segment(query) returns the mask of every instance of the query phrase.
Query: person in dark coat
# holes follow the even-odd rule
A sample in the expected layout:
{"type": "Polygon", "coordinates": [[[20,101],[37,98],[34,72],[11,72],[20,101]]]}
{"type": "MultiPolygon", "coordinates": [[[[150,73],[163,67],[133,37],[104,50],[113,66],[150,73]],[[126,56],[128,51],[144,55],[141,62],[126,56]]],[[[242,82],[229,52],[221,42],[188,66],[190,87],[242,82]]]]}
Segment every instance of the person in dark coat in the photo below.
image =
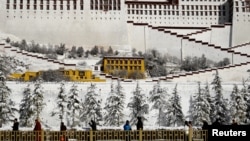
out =
{"type": "Polygon", "coordinates": [[[136,125],[137,129],[137,130],[141,130],[139,129],[143,130],[143,123],[141,117],[137,117],[137,121],[138,120],[136,125]]]}
{"type": "Polygon", "coordinates": [[[209,125],[208,126],[208,122],[204,120],[203,122],[202,129],[203,130],[207,130],[209,125]]]}
{"type": "Polygon", "coordinates": [[[42,129],[41,128],[41,124],[39,120],[37,119],[36,118],[35,123],[34,131],[41,131],[42,129]]]}
{"type": "Polygon", "coordinates": [[[41,141],[42,137],[41,139],[41,131],[42,129],[41,124],[39,120],[40,119],[36,119],[35,121],[35,125],[34,129],[36,136],[36,141],[41,141]]]}
{"type": "Polygon", "coordinates": [[[19,137],[17,136],[16,135],[16,131],[20,130],[19,129],[19,123],[16,117],[14,120],[14,122],[12,127],[14,132],[13,135],[14,133],[13,140],[13,141],[17,141],[19,137]]]}
{"type": "Polygon", "coordinates": [[[215,119],[217,120],[211,125],[214,126],[220,126],[221,124],[221,119],[219,118],[215,119]]]}
{"type": "Polygon", "coordinates": [[[238,124],[234,118],[232,121],[232,125],[238,125],[238,124]]]}
{"type": "Polygon", "coordinates": [[[132,130],[131,126],[130,125],[128,120],[127,120],[124,126],[124,130],[127,131],[132,130]]]}
{"type": "Polygon", "coordinates": [[[14,121],[12,128],[13,128],[13,131],[18,131],[19,129],[19,121],[18,123],[17,118],[15,118],[14,121]]]}
{"type": "MultiPolygon", "coordinates": [[[[63,123],[65,122],[61,122],[60,128],[60,132],[61,130],[62,132],[67,130],[67,128],[65,124],[63,123]]],[[[62,133],[62,134],[60,138],[61,141],[68,141],[68,140],[65,134],[67,133],[66,132],[62,133]]]]}
{"type": "Polygon", "coordinates": [[[60,131],[66,131],[67,129],[67,128],[64,123],[65,122],[61,122],[60,131]]]}
{"type": "Polygon", "coordinates": [[[94,132],[95,131],[97,130],[96,123],[94,120],[91,120],[91,122],[89,124],[94,132]]]}
{"type": "MultiPolygon", "coordinates": [[[[124,131],[131,131],[132,129],[128,120],[127,120],[124,126],[123,125],[124,131]]],[[[125,134],[126,141],[131,141],[130,132],[129,132],[125,134]]]]}

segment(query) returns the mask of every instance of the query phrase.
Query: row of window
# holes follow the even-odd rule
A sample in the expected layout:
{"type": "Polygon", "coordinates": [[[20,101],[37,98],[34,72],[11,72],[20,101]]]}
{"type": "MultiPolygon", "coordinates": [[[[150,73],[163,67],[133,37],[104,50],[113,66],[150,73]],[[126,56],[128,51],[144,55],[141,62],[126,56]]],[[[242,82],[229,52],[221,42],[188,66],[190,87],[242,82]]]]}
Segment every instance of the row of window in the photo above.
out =
{"type": "Polygon", "coordinates": [[[244,1],[238,2],[240,1],[235,1],[235,5],[236,7],[240,6],[244,6],[242,7],[246,6],[250,6],[250,1],[244,1]],[[240,2],[241,4],[242,5],[239,4],[240,2]]]}
{"type": "MultiPolygon", "coordinates": [[[[156,18],[148,17],[150,18],[146,17],[139,17],[141,18],[137,17],[131,16],[132,17],[128,16],[128,19],[135,19],[143,21],[143,20],[156,21],[158,20],[156,19],[160,19],[159,23],[161,23],[162,20],[173,21],[171,20],[212,20],[212,21],[214,20],[219,21],[217,20],[221,21],[225,21],[226,20],[225,16],[224,18],[218,17],[218,18],[216,17],[212,18],[210,17],[211,18],[204,17],[206,18],[200,17],[193,18],[187,17],[181,17],[183,18],[175,17],[167,17],[169,18],[165,17],[164,18],[158,17],[160,18],[154,17],[156,18]]],[[[199,21],[201,22],[203,21],[199,21]]]]}
{"type": "MultiPolygon", "coordinates": [[[[70,4],[70,2],[73,1],[73,4],[76,5],[77,1],[80,1],[80,4],[83,4],[84,2],[84,0],[25,0],[18,0],[21,5],[22,3],[23,5],[24,1],[26,1],[27,5],[30,5],[31,3],[31,1],[32,1],[33,4],[38,4],[38,1],[40,2],[39,4],[43,4],[47,3],[45,4],[50,5],[50,1],[55,5],[56,5],[58,1],[59,1],[59,2],[61,5],[66,2],[69,6],[70,4]]],[[[14,4],[17,4],[17,0],[12,0],[14,4]]],[[[10,4],[10,0],[7,0],[7,4],[10,4]]]]}
{"type": "Polygon", "coordinates": [[[111,70],[116,70],[114,69],[119,70],[140,70],[143,68],[140,66],[117,66],[109,65],[111,66],[106,66],[111,70]]]}
{"type": "MultiPolygon", "coordinates": [[[[85,74],[85,72],[83,71],[79,71],[78,75],[80,76],[84,76],[85,74]]],[[[64,75],[69,75],[71,73],[68,71],[66,71],[65,70],[64,75]]],[[[72,71],[72,75],[76,75],[76,71],[72,71]]]]}
{"type": "MultiPolygon", "coordinates": [[[[33,8],[34,10],[38,10],[38,8],[41,10],[47,9],[45,10],[50,10],[50,5],[33,5],[33,8]]],[[[65,6],[68,11],[69,9],[70,11],[71,7],[70,5],[53,5],[53,8],[51,9],[56,10],[59,8],[61,9],[59,10],[64,10],[64,8],[65,6]]],[[[18,9],[18,6],[20,10],[21,8],[21,10],[26,8],[27,10],[31,9],[32,5],[25,5],[27,6],[23,5],[19,5],[19,6],[14,4],[13,7],[13,9],[18,9]]],[[[8,3],[6,6],[6,9],[10,9],[10,5],[8,3]]],[[[77,10],[77,5],[74,5],[73,8],[73,10],[77,10]]],[[[80,5],[80,10],[83,10],[84,8],[84,6],[82,5],[80,5]]]]}
{"type": "Polygon", "coordinates": [[[106,11],[111,10],[121,10],[121,1],[119,0],[91,0],[90,3],[90,9],[93,10],[102,10],[106,11]]]}
{"type": "Polygon", "coordinates": [[[183,12],[175,11],[159,11],[153,10],[155,11],[149,10],[128,10],[127,13],[130,14],[147,15],[180,15],[181,12],[183,16],[226,16],[226,12],[224,11],[181,11],[183,12]]]}
{"type": "Polygon", "coordinates": [[[129,64],[127,63],[132,64],[141,64],[142,61],[140,60],[107,60],[107,64],[129,64]]]}
{"type": "MultiPolygon", "coordinates": [[[[245,8],[244,6],[242,9],[241,7],[242,12],[250,12],[250,7],[245,8]]],[[[239,8],[237,6],[236,8],[236,12],[239,12],[239,8]]]]}
{"type": "Polygon", "coordinates": [[[91,5],[90,9],[93,10],[102,10],[106,11],[111,10],[121,10],[121,9],[120,5],[91,5]]]}
{"type": "Polygon", "coordinates": [[[129,4],[127,5],[128,9],[156,9],[160,10],[161,9],[167,9],[178,10],[180,8],[183,10],[225,10],[226,8],[226,6],[224,5],[180,5],[182,6],[176,5],[161,5],[157,4],[159,5],[153,4],[129,4]]]}

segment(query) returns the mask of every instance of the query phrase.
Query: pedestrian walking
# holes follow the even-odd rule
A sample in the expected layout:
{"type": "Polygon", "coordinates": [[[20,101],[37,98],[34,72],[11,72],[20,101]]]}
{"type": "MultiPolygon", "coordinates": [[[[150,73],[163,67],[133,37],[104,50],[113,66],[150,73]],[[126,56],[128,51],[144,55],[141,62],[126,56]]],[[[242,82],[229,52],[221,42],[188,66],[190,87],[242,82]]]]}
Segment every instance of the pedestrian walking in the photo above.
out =
{"type": "Polygon", "coordinates": [[[97,130],[96,123],[94,120],[91,120],[91,122],[89,124],[93,131],[96,131],[97,130]]]}
{"type": "Polygon", "coordinates": [[[142,118],[141,117],[137,117],[137,121],[138,119],[136,126],[138,131],[139,130],[141,130],[139,129],[143,130],[143,125],[142,118]]]}
{"type": "MultiPolygon", "coordinates": [[[[123,127],[124,129],[124,131],[131,131],[132,129],[130,125],[129,120],[127,120],[123,127]]],[[[125,132],[125,135],[126,141],[130,141],[130,132],[125,132]]]]}
{"type": "Polygon", "coordinates": [[[16,117],[14,120],[14,122],[12,127],[13,129],[13,131],[18,131],[19,129],[19,123],[16,117]]]}
{"type": "Polygon", "coordinates": [[[36,135],[36,141],[41,141],[41,137],[42,139],[41,134],[42,129],[41,124],[38,118],[35,120],[35,124],[34,131],[36,135]]]}
{"type": "Polygon", "coordinates": [[[14,141],[17,141],[18,139],[16,135],[17,131],[19,131],[19,123],[17,119],[18,118],[15,118],[13,124],[13,126],[12,126],[14,133],[13,131],[14,137],[14,141]]]}

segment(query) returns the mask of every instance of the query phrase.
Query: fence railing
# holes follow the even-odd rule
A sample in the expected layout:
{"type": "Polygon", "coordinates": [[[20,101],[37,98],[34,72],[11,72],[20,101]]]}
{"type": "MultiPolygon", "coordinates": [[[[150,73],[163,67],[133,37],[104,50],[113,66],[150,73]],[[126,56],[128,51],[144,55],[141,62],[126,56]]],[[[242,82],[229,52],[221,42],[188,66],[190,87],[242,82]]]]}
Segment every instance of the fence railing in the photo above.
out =
{"type": "Polygon", "coordinates": [[[0,141],[207,141],[208,134],[207,130],[194,130],[187,135],[186,135],[184,130],[167,130],[163,129],[165,130],[136,130],[132,131],[114,130],[105,130],[91,131],[93,130],[85,131],[70,131],[72,130],[66,131],[61,132],[59,131],[26,131],[0,131],[0,141]]]}

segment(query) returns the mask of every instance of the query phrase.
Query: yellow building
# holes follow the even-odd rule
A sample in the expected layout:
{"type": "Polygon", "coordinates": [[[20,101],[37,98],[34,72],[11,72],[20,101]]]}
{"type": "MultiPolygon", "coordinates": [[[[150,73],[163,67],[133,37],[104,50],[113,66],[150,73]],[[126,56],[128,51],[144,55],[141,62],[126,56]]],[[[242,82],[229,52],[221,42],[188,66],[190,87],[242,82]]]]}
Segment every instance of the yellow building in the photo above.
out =
{"type": "MultiPolygon", "coordinates": [[[[63,75],[68,77],[70,81],[81,82],[104,82],[107,80],[103,79],[100,79],[100,77],[98,77],[92,74],[92,70],[74,70],[68,69],[70,70],[55,70],[61,72],[63,75]]],[[[42,74],[41,70],[40,72],[31,72],[29,71],[22,74],[18,73],[14,73],[9,76],[8,79],[11,80],[29,81],[31,81],[41,75],[42,74]]]]}
{"type": "Polygon", "coordinates": [[[70,81],[85,82],[105,82],[105,79],[100,79],[100,77],[98,77],[92,74],[92,70],[74,70],[70,69],[68,70],[63,70],[63,73],[64,75],[69,77],[70,81]]]}
{"type": "Polygon", "coordinates": [[[145,64],[144,59],[143,57],[130,57],[112,56],[105,56],[103,59],[103,64],[102,68],[104,72],[104,73],[113,75],[114,74],[118,71],[126,71],[126,73],[127,73],[125,77],[128,78],[134,73],[141,73],[143,76],[144,79],[145,68],[145,64]]]}
{"type": "Polygon", "coordinates": [[[22,74],[20,73],[14,73],[9,76],[8,77],[9,80],[15,80],[26,81],[30,81],[35,78],[39,76],[40,74],[40,72],[34,72],[28,71],[22,74]]]}

